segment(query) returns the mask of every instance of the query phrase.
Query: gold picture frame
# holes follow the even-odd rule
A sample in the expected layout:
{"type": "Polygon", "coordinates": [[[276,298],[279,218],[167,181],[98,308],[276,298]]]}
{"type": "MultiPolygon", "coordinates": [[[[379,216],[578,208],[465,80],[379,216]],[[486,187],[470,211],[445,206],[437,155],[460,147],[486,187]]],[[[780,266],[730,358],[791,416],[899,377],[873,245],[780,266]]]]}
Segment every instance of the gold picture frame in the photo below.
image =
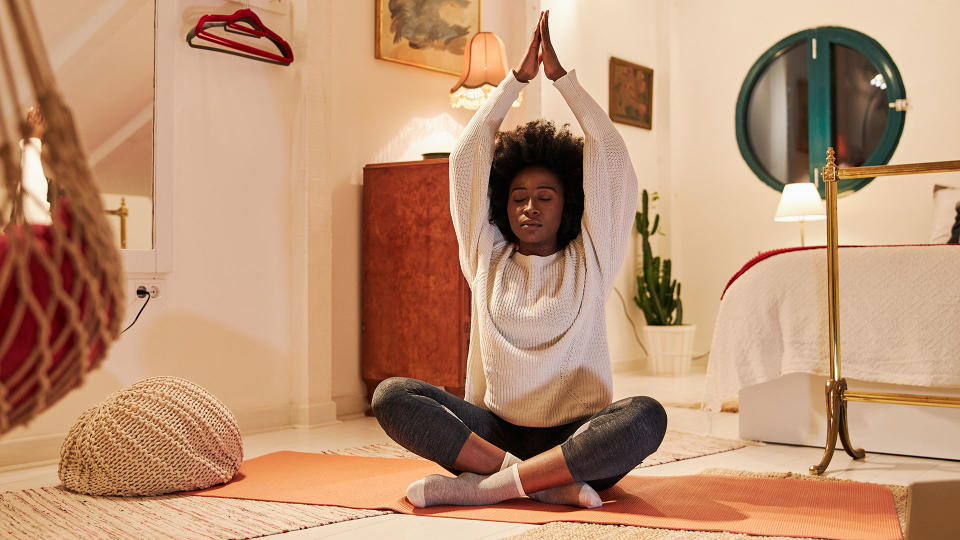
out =
{"type": "Polygon", "coordinates": [[[462,69],[464,50],[471,37],[480,31],[480,10],[481,0],[374,0],[376,17],[375,44],[375,58],[453,75],[459,76],[462,69]]]}
{"type": "Polygon", "coordinates": [[[609,116],[612,121],[623,123],[647,129],[652,129],[653,69],[626,61],[612,56],[609,65],[609,116]]]}

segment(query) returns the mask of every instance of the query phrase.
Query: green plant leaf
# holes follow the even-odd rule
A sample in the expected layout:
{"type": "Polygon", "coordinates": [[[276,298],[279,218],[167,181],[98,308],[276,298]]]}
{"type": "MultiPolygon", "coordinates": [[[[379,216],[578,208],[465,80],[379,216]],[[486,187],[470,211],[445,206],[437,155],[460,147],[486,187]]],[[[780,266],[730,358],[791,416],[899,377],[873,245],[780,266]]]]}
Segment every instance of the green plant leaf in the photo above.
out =
{"type": "Polygon", "coordinates": [[[657,325],[679,324],[682,319],[682,305],[680,301],[680,284],[672,278],[672,260],[653,256],[649,236],[658,234],[664,235],[659,214],[654,215],[651,228],[650,215],[650,203],[659,200],[659,195],[656,191],[651,195],[644,189],[641,197],[641,211],[635,213],[635,227],[642,239],[642,261],[637,278],[637,294],[634,298],[635,303],[643,312],[648,324],[657,325]]]}

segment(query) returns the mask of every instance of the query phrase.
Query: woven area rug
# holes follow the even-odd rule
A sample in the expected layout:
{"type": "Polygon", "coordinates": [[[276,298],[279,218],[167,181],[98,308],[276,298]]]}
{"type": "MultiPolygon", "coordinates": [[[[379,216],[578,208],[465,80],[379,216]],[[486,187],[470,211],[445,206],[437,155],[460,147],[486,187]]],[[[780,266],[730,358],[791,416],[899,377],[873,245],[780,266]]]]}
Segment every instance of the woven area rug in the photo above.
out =
{"type": "MultiPolygon", "coordinates": [[[[647,457],[637,468],[646,467],[695,458],[738,449],[748,446],[763,446],[762,442],[728,439],[671,430],[667,432],[659,449],[653,454],[647,457]]],[[[333,454],[369,457],[388,457],[421,459],[417,456],[394,443],[380,443],[357,448],[327,451],[319,452],[333,454]]]]}
{"type": "MultiPolygon", "coordinates": [[[[384,511],[235,499],[212,498],[181,495],[134,498],[85,496],[67,491],[58,486],[0,493],[0,538],[83,538],[87,539],[116,538],[251,538],[388,513],[384,511]]],[[[754,443],[669,431],[659,450],[640,466],[644,467],[737,449],[754,443]]],[[[323,453],[357,456],[418,458],[413,454],[392,443],[328,451],[323,453]]]]}
{"type": "MultiPolygon", "coordinates": [[[[680,530],[570,522],[554,522],[531,529],[521,534],[509,538],[520,540],[552,540],[560,538],[567,540],[745,540],[781,540],[792,537],[772,536],[761,536],[724,532],[680,530]]],[[[788,473],[755,473],[722,469],[708,469],[701,474],[735,475],[770,478],[795,478],[814,481],[844,481],[825,477],[788,473]]],[[[906,515],[910,493],[909,486],[887,485],[893,497],[901,530],[906,531],[906,515]]]]}
{"type": "Polygon", "coordinates": [[[59,487],[40,488],[0,493],[0,538],[35,539],[241,539],[252,538],[389,513],[384,511],[298,504],[174,495],[154,497],[99,497],[76,494],[59,487]]]}

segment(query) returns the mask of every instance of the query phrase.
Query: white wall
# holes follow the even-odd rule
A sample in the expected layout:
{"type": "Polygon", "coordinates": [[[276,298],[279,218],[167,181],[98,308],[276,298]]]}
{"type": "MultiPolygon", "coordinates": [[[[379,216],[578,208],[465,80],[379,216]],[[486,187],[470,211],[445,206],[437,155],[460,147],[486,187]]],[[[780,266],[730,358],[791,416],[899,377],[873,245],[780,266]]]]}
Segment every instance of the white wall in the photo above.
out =
{"type": "MultiPolygon", "coordinates": [[[[795,2],[680,0],[660,4],[669,7],[670,93],[670,182],[673,199],[671,244],[675,267],[683,284],[685,313],[699,326],[695,348],[699,353],[709,347],[721,293],[728,279],[749,259],[761,251],[799,245],[799,225],[772,221],[780,194],[762,183],[741,159],[735,139],[734,114],[737,95],[749,68],[766,49],[790,34],[815,26],[838,25],[858,30],[877,40],[890,54],[902,74],[910,104],[900,144],[890,163],[903,163],[957,159],[960,107],[955,100],[960,74],[948,68],[960,47],[960,37],[952,23],[960,14],[960,4],[949,0],[925,0],[914,4],[900,1],[795,2]]],[[[933,182],[960,184],[956,174],[879,178],[863,189],[838,201],[840,244],[917,243],[929,237],[933,182]]],[[[806,244],[824,244],[824,222],[806,225],[806,244]]]]}
{"type": "MultiPolygon", "coordinates": [[[[310,3],[310,47],[314,57],[310,77],[309,100],[312,114],[318,104],[323,112],[311,117],[308,133],[311,158],[322,155],[310,168],[310,262],[311,355],[322,354],[331,357],[333,392],[340,416],[362,412],[366,406],[360,374],[361,216],[362,173],[365,164],[420,159],[420,152],[449,150],[473,112],[449,107],[449,92],[457,77],[374,58],[374,2],[315,0],[310,3]],[[424,140],[448,141],[446,148],[434,148],[424,140]],[[314,344],[323,342],[322,349],[314,351],[314,344]]],[[[510,66],[518,64],[527,44],[523,17],[524,3],[513,0],[485,0],[482,5],[481,30],[498,33],[505,45],[510,66]]],[[[528,90],[523,107],[510,111],[502,127],[508,129],[528,119],[532,106],[528,90]]]]}
{"type": "MultiPolygon", "coordinates": [[[[324,166],[311,167],[311,201],[322,209],[315,222],[311,211],[311,274],[330,275],[330,289],[310,291],[311,313],[325,313],[310,320],[328,321],[334,399],[340,416],[361,412],[365,406],[360,371],[360,253],[362,170],[364,164],[419,159],[419,152],[430,150],[420,143],[439,132],[455,136],[469,120],[473,112],[450,109],[446,99],[455,77],[375,59],[373,48],[373,2],[311,2],[311,50],[330,50],[320,61],[324,66],[311,72],[310,103],[322,103],[327,116],[310,120],[311,155],[322,153],[324,166]]],[[[482,30],[496,32],[504,41],[510,66],[516,66],[525,54],[540,9],[551,9],[551,30],[559,56],[567,69],[575,68],[582,83],[605,109],[607,101],[609,55],[614,55],[655,69],[654,132],[621,124],[642,187],[665,194],[668,189],[667,178],[668,89],[665,68],[666,53],[658,43],[656,18],[668,15],[654,0],[631,4],[615,0],[584,2],[524,0],[484,0],[482,7],[482,30]],[[637,32],[637,21],[642,21],[647,31],[637,32]]],[[[555,89],[541,75],[525,91],[523,107],[510,111],[501,128],[507,129],[541,116],[562,123],[568,121],[576,132],[580,128],[555,89]]],[[[612,295],[607,310],[611,356],[615,362],[640,362],[642,356],[619,299],[612,295]]],[[[632,301],[635,284],[630,256],[617,282],[633,318],[639,322],[643,317],[632,301]]],[[[668,253],[669,244],[661,241],[657,247],[668,253]]],[[[311,347],[317,335],[327,330],[312,330],[311,347]]]]}
{"type": "MultiPolygon", "coordinates": [[[[615,123],[628,148],[639,183],[638,189],[659,192],[663,199],[654,209],[662,214],[663,230],[671,233],[670,210],[663,201],[669,201],[670,186],[668,180],[670,165],[666,159],[670,132],[670,105],[668,52],[662,29],[667,27],[669,12],[656,0],[628,2],[621,0],[593,0],[589,2],[575,2],[567,0],[543,0],[543,9],[549,9],[551,37],[559,60],[568,71],[575,69],[579,81],[602,108],[609,111],[609,61],[612,56],[654,69],[652,131],[625,124],[615,123]]],[[[642,313],[633,301],[636,289],[634,256],[639,252],[632,241],[630,250],[616,282],[617,291],[608,299],[606,314],[611,359],[615,365],[640,366],[645,360],[617,293],[622,294],[630,315],[639,327],[645,324],[642,313]]],[[[560,123],[569,123],[573,131],[582,135],[582,130],[560,94],[548,80],[542,86],[542,117],[560,123]]],[[[653,240],[654,251],[659,255],[669,256],[669,244],[660,237],[653,240]]]]}
{"type": "MultiPolygon", "coordinates": [[[[457,135],[472,113],[450,109],[446,97],[455,77],[373,59],[373,2],[293,0],[290,15],[262,13],[265,22],[292,42],[297,61],[286,68],[187,47],[182,36],[201,13],[236,10],[238,4],[177,0],[175,29],[159,37],[159,46],[174,49],[174,111],[164,111],[174,119],[173,271],[161,282],[162,292],[84,385],[27,427],[14,430],[0,438],[0,467],[41,459],[55,459],[62,436],[83,410],[100,402],[108,393],[151,375],[178,375],[203,385],[234,411],[246,431],[291,424],[314,424],[363,410],[360,358],[360,214],[362,167],[368,163],[413,159],[433,131],[457,135]]],[[[895,162],[954,159],[960,113],[953,102],[960,75],[947,68],[960,39],[948,24],[960,14],[953,2],[926,0],[921,9],[896,1],[835,3],[818,0],[793,7],[754,0],[720,3],[704,0],[591,0],[543,0],[552,13],[553,38],[560,58],[605,109],[608,97],[607,66],[611,55],[655,69],[653,131],[617,124],[628,145],[641,188],[660,192],[667,236],[656,242],[658,253],[672,257],[684,289],[685,314],[698,325],[697,353],[707,350],[721,290],[729,277],[758,251],[796,244],[796,226],[771,221],[779,194],[760,182],[741,159],[735,143],[733,117],[737,93],[750,65],[772,44],[794,31],[833,23],[863,31],[884,45],[902,72],[911,106],[895,162]]],[[[840,201],[841,243],[922,241],[928,235],[932,178],[881,180],[840,201]]],[[[541,1],[485,0],[482,27],[503,37],[511,66],[520,61],[541,1]]],[[[577,124],[554,88],[534,82],[527,91],[525,106],[508,114],[504,130],[536,117],[577,124]]],[[[617,297],[612,297],[606,310],[613,361],[636,362],[641,357],[617,297]]],[[[641,315],[633,306],[633,271],[628,260],[617,283],[638,323],[641,315]]],[[[807,231],[811,242],[823,242],[823,232],[807,231]]],[[[128,321],[140,304],[131,296],[128,321]]]]}
{"type": "MultiPolygon", "coordinates": [[[[115,344],[102,368],[92,373],[84,385],[26,427],[14,429],[0,440],[0,467],[56,458],[62,437],[83,410],[99,403],[107,394],[151,375],[174,375],[190,379],[211,391],[235,413],[244,431],[334,421],[336,416],[362,412],[365,404],[359,375],[361,172],[366,163],[418,159],[420,151],[443,150],[425,139],[454,141],[473,113],[449,108],[448,95],[456,77],[374,59],[374,2],[292,0],[289,15],[258,11],[265,23],[291,42],[296,60],[287,68],[187,47],[183,37],[200,15],[213,12],[229,13],[242,6],[236,2],[177,0],[174,29],[158,37],[158,46],[174,50],[174,69],[163,82],[174,85],[174,111],[158,111],[174,119],[173,271],[160,280],[162,298],[152,300],[135,327],[115,344]],[[450,136],[435,138],[438,130],[450,136]]],[[[526,47],[521,13],[525,6],[510,0],[487,0],[483,6],[481,27],[502,37],[512,64],[526,47]]],[[[505,130],[523,122],[539,104],[535,94],[505,119],[505,130]]],[[[129,281],[128,321],[142,302],[132,295],[136,280],[129,281]]]]}
{"type": "MultiPolygon", "coordinates": [[[[289,208],[306,196],[294,190],[302,186],[303,170],[295,165],[296,130],[304,109],[300,79],[307,65],[300,62],[286,68],[188,47],[183,37],[200,14],[218,11],[209,1],[178,0],[175,29],[158,37],[158,46],[174,49],[174,71],[164,83],[175,85],[175,110],[158,112],[174,117],[174,181],[173,270],[161,284],[162,297],[150,302],[137,324],[114,345],[101,368],[91,373],[84,385],[26,426],[11,431],[0,438],[0,467],[57,457],[62,437],[82,411],[101,402],[109,393],[148,376],[171,375],[187,378],[210,391],[234,412],[246,432],[291,423],[293,366],[305,358],[306,318],[298,315],[305,305],[305,262],[302,247],[294,244],[306,221],[289,208]]],[[[292,36],[294,51],[302,50],[303,33],[293,34],[293,19],[266,13],[262,19],[283,36],[292,36]]],[[[312,404],[328,403],[329,419],[334,419],[328,379],[325,394],[309,396],[312,404]]],[[[141,301],[130,295],[126,318],[131,321],[141,301]]],[[[238,8],[236,3],[223,3],[222,12],[238,8]]]]}

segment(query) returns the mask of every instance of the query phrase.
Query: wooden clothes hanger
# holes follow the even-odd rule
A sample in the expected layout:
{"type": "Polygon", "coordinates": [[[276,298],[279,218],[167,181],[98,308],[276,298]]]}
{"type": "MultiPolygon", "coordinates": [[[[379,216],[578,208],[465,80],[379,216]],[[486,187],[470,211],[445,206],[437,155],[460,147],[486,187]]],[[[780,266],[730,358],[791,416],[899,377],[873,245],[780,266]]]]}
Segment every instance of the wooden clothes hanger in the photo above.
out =
{"type": "Polygon", "coordinates": [[[252,10],[243,8],[230,15],[209,14],[201,16],[194,28],[189,31],[186,37],[186,41],[191,47],[216,51],[271,63],[282,65],[289,65],[294,59],[292,50],[289,44],[277,34],[267,27],[252,10]],[[227,32],[258,38],[266,38],[276,45],[281,54],[271,52],[207,31],[213,27],[221,27],[227,32]],[[193,42],[197,39],[221,46],[217,47],[193,42]]]}

